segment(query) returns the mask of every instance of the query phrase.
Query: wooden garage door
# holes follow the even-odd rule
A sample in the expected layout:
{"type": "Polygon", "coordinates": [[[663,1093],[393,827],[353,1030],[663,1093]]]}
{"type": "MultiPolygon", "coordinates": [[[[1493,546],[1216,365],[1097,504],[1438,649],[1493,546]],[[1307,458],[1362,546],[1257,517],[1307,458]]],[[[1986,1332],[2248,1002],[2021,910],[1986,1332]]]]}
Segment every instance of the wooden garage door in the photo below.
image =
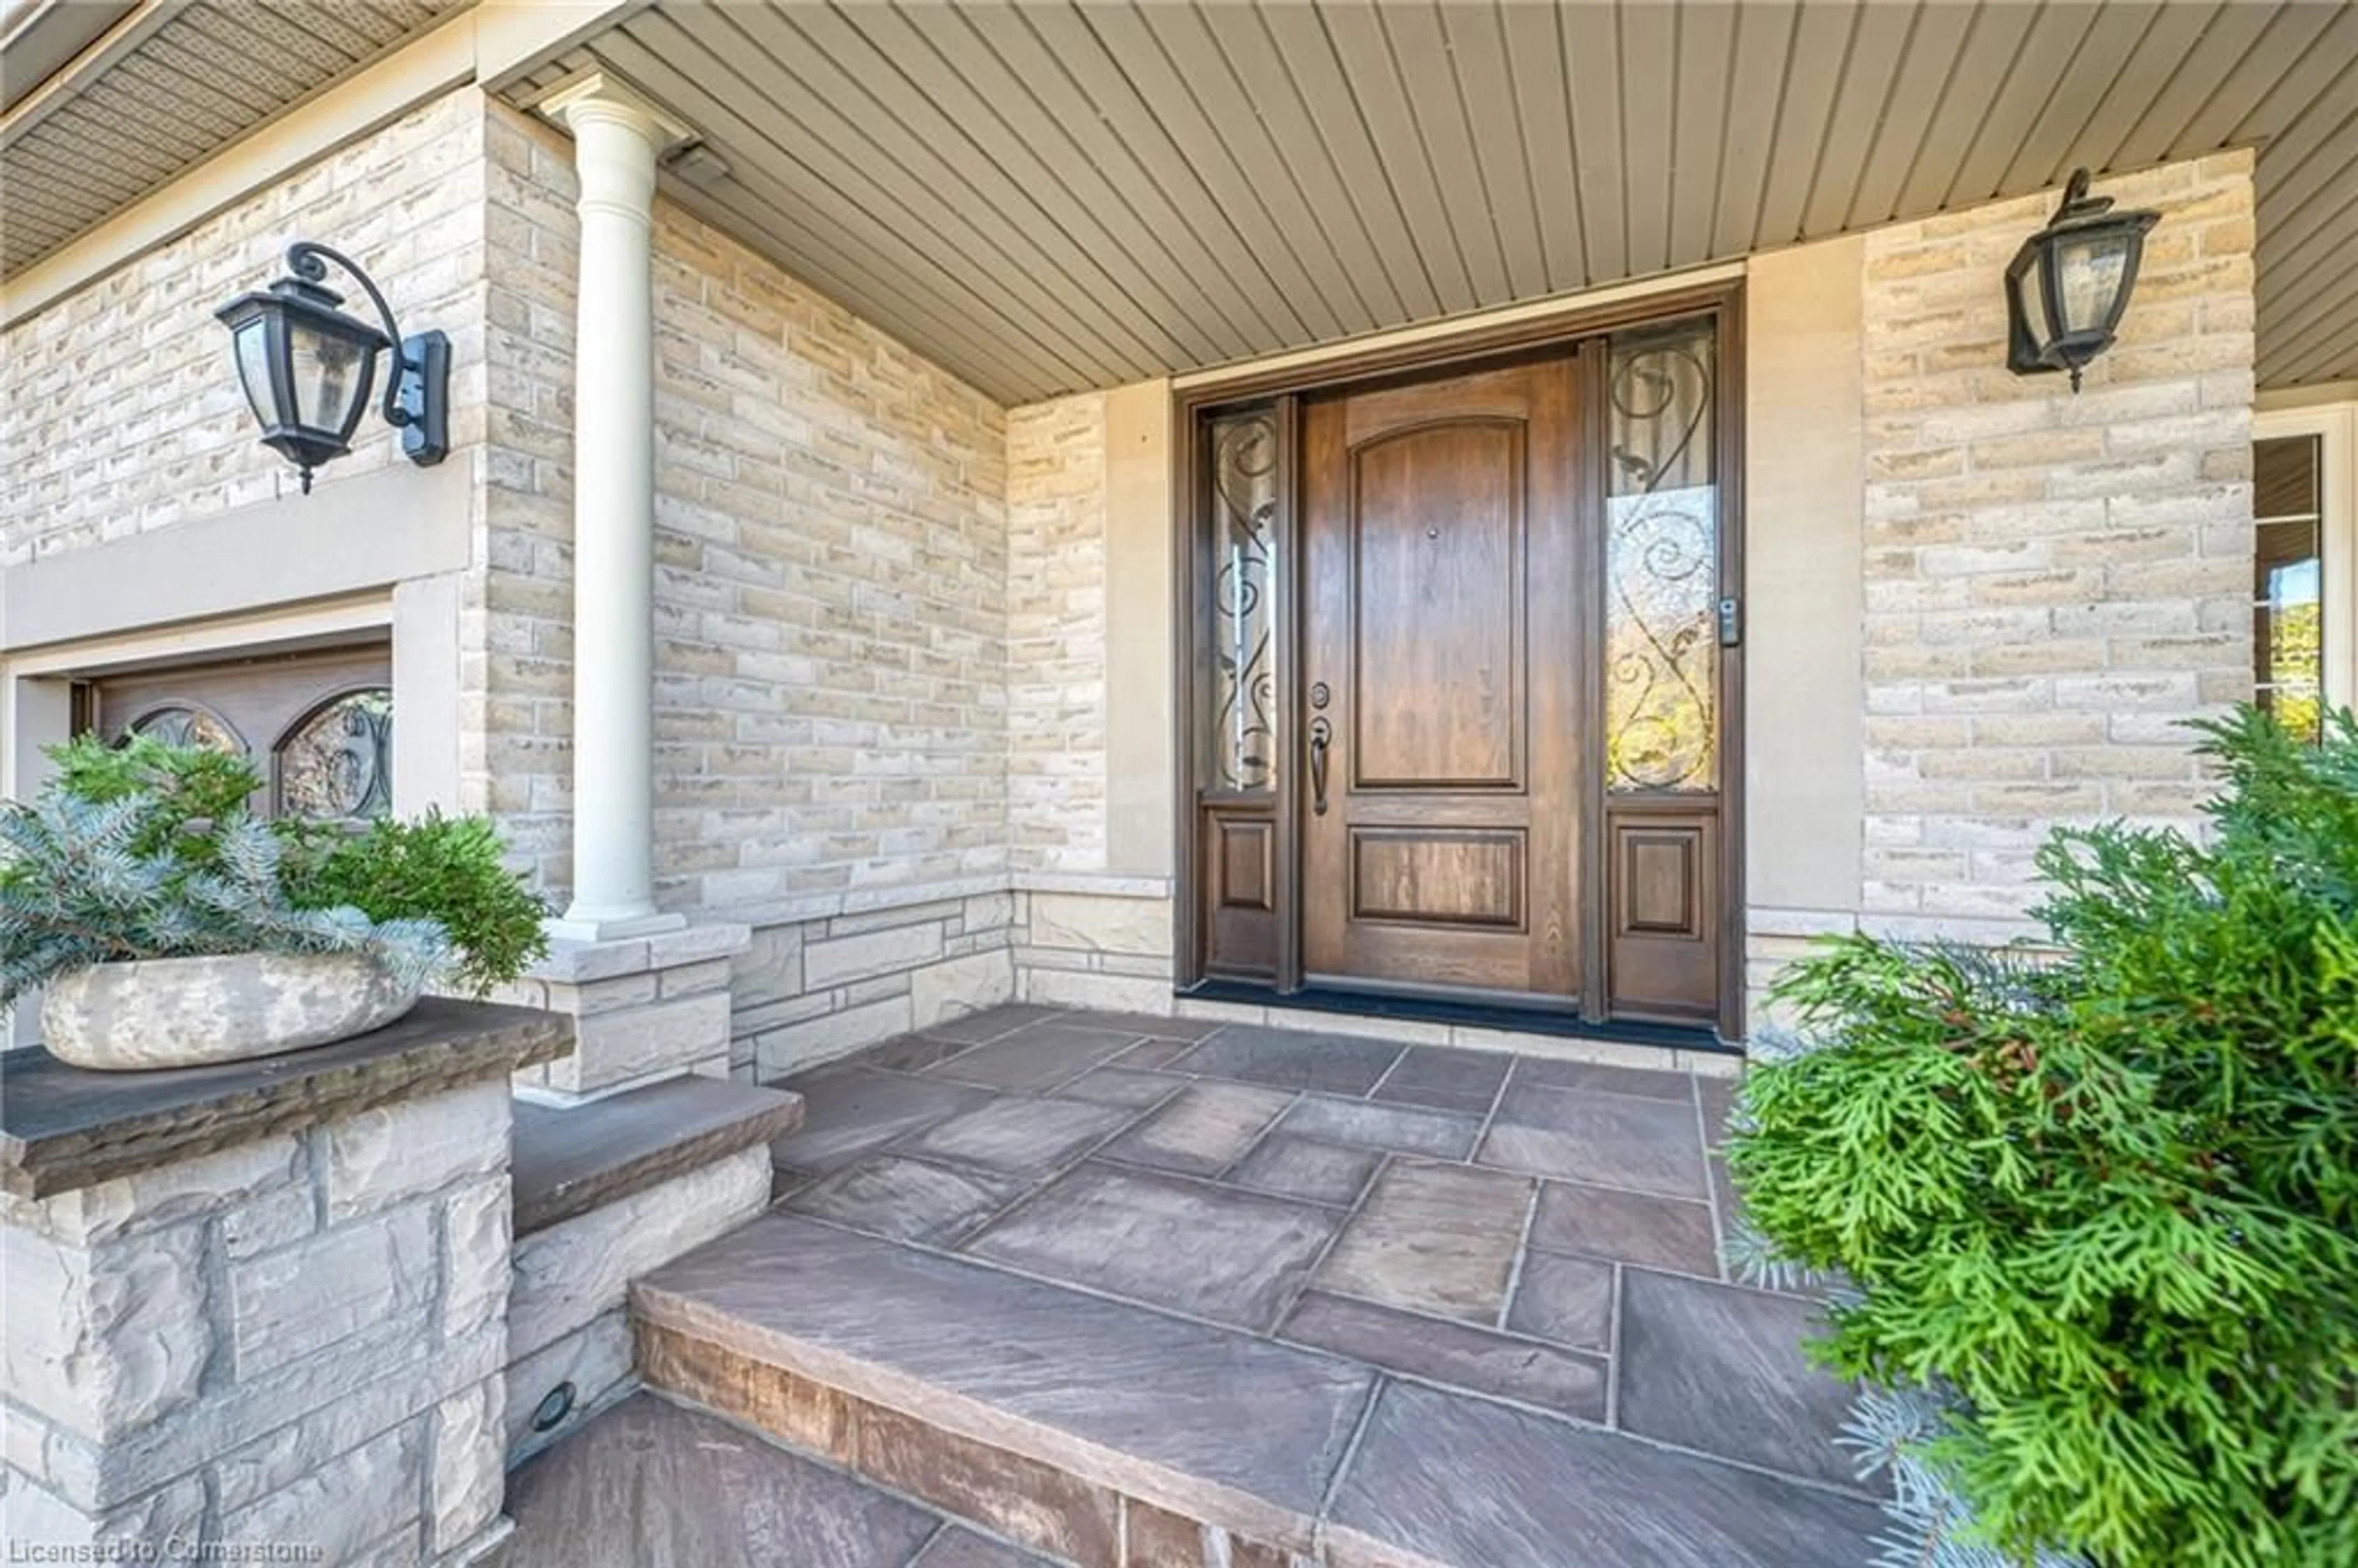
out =
{"type": "Polygon", "coordinates": [[[326,821],[363,820],[393,813],[391,665],[389,647],[378,643],[288,655],[175,665],[108,677],[90,684],[84,697],[85,720],[111,741],[140,733],[175,743],[197,743],[248,757],[265,781],[253,804],[259,813],[326,821]]]}

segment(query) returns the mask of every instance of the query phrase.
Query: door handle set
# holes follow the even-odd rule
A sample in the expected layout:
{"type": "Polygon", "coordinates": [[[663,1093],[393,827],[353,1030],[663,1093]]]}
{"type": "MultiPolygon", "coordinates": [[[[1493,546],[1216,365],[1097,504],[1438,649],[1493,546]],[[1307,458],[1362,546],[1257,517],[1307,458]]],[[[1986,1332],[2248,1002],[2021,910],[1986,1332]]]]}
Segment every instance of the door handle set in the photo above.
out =
{"type": "Polygon", "coordinates": [[[1325,816],[1327,811],[1327,772],[1329,752],[1332,741],[1332,723],[1327,718],[1321,716],[1313,720],[1309,728],[1309,767],[1313,795],[1313,807],[1314,815],[1325,816]]]}

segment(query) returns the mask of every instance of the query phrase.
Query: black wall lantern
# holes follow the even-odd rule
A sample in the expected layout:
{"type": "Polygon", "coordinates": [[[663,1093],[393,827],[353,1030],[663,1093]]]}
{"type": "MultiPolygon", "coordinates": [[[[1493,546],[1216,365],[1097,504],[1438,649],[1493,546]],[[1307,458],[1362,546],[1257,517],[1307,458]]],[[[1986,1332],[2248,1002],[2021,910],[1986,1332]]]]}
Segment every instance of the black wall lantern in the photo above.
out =
{"type": "Polygon", "coordinates": [[[2114,211],[2112,199],[2089,196],[2090,172],[2083,168],[2071,174],[2061,202],[2045,228],[2027,239],[2006,271],[2009,328],[2008,368],[2019,375],[2068,371],[2074,393],[2080,389],[2083,367],[2111,345],[2135,285],[2145,235],[2161,218],[2152,211],[2114,211]]]}
{"type": "Polygon", "coordinates": [[[448,453],[449,339],[438,330],[403,338],[384,296],[354,262],[324,246],[298,241],[287,251],[287,276],[264,290],[242,295],[215,313],[231,332],[235,363],[246,397],[263,429],[262,440],[300,468],[304,492],[309,493],[313,470],[344,454],[369,400],[378,352],[395,344],[395,364],[383,400],[384,419],[402,431],[404,452],[419,466],[438,463],[448,453]],[[342,297],[320,286],[330,261],[350,274],[378,309],[384,330],[339,310],[342,297]]]}

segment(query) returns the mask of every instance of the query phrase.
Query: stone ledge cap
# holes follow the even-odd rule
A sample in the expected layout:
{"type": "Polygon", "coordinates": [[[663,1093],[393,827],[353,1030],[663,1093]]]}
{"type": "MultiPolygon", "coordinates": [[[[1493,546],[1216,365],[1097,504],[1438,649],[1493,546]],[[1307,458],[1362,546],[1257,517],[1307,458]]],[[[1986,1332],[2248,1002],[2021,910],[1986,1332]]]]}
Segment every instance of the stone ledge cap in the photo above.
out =
{"type": "Polygon", "coordinates": [[[513,1235],[522,1238],[786,1134],[800,1125],[805,1111],[802,1097],[791,1092],[694,1076],[665,1080],[577,1106],[552,1107],[520,1098],[515,1107],[512,1173],[513,1235]]]}
{"type": "Polygon", "coordinates": [[[774,899],[740,902],[724,906],[725,917],[762,928],[847,915],[874,914],[973,897],[1035,892],[1069,892],[1134,898],[1169,898],[1176,884],[1170,877],[1095,872],[1024,871],[1000,871],[924,881],[898,882],[774,899]]]}
{"type": "Polygon", "coordinates": [[[564,1055],[572,1046],[572,1022],[561,1013],[430,996],[392,1025],[345,1041],[251,1061],[193,1068],[103,1074],[72,1067],[38,1048],[0,1053],[0,1188],[19,1198],[36,1200],[400,1102],[495,1078],[564,1055]]]}
{"type": "Polygon", "coordinates": [[[1013,891],[1111,897],[1164,899],[1173,897],[1174,883],[1171,878],[1120,873],[1092,872],[1026,871],[1016,874],[1012,880],[1013,891]]]}
{"type": "Polygon", "coordinates": [[[727,920],[696,923],[675,931],[609,941],[551,940],[548,954],[525,971],[526,978],[561,984],[577,985],[729,957],[744,951],[752,945],[752,926],[727,920]]]}

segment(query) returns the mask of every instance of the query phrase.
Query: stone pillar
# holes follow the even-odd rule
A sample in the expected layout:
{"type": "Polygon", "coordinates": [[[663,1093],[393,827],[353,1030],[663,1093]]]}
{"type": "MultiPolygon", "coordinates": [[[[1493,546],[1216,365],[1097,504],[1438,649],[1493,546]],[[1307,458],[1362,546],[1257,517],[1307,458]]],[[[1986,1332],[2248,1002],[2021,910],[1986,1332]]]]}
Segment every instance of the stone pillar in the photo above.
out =
{"type": "Polygon", "coordinates": [[[0,1277],[6,1284],[5,1334],[0,1336],[0,1560],[10,1562],[298,1562],[454,1565],[481,1562],[509,1532],[502,1511],[511,1266],[511,1074],[564,1048],[566,1023],[545,1013],[429,1000],[403,1022],[359,1040],[209,1072],[201,1090],[147,1087],[159,1075],[78,1073],[32,1051],[6,1062],[0,1165],[0,1277]]]}
{"type": "Polygon", "coordinates": [[[579,189],[575,391],[572,903],[550,926],[552,952],[501,998],[566,1013],[578,1021],[577,1047],[569,1056],[518,1077],[517,1092],[542,1101],[574,1104],[694,1071],[726,1076],[730,1032],[729,959],[750,941],[749,928],[658,913],[653,899],[653,619],[654,501],[653,209],[659,157],[692,133],[625,81],[596,70],[563,84],[539,103],[539,113],[571,132],[579,189]]]}
{"type": "Polygon", "coordinates": [[[652,211],[658,155],[686,133],[627,86],[600,72],[566,86],[541,106],[574,135],[579,226],[575,384],[575,448],[572,903],[554,930],[567,938],[599,942],[676,928],[684,920],[657,913],[653,898],[653,780],[654,374],[652,211]]]}

